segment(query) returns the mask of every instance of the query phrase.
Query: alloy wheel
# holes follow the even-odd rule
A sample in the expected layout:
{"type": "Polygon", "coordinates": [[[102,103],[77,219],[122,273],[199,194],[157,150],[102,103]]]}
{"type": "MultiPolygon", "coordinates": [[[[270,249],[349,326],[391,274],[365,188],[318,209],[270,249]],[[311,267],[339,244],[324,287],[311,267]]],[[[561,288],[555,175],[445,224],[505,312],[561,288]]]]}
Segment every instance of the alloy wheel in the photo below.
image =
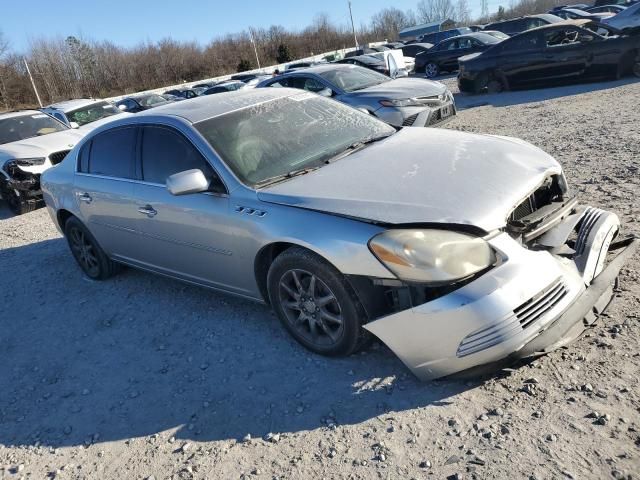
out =
{"type": "Polygon", "coordinates": [[[73,253],[76,259],[85,272],[91,277],[97,277],[100,273],[100,267],[97,255],[93,244],[83,231],[77,228],[72,228],[69,232],[70,245],[73,253]]]}
{"type": "Polygon", "coordinates": [[[438,68],[436,64],[432,63],[428,63],[425,68],[425,74],[427,78],[432,78],[438,75],[438,68]]]}
{"type": "Polygon", "coordinates": [[[333,345],[339,341],[344,331],[344,321],[341,308],[336,296],[322,280],[312,273],[298,269],[285,271],[279,282],[279,299],[287,321],[304,339],[313,344],[324,347],[333,345]]]}

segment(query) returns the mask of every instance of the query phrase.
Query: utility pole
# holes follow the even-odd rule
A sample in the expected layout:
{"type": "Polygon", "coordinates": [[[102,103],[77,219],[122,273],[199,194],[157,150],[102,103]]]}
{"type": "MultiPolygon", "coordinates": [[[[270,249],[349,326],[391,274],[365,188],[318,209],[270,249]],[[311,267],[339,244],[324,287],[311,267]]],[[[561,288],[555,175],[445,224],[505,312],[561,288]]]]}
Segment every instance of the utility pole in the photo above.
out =
{"type": "Polygon", "coordinates": [[[359,46],[356,34],[353,18],[352,12],[351,1],[348,1],[349,10],[353,34],[354,38],[355,46],[356,50],[357,50],[359,46]]]}
{"type": "Polygon", "coordinates": [[[249,30],[251,42],[253,46],[256,59],[258,67],[258,69],[261,69],[260,61],[259,58],[253,34],[253,31],[251,27],[249,30]]]}
{"type": "Polygon", "coordinates": [[[30,71],[26,58],[22,57],[28,74],[30,78],[33,89],[40,107],[41,107],[42,109],[43,105],[38,92],[33,78],[30,71]]]}

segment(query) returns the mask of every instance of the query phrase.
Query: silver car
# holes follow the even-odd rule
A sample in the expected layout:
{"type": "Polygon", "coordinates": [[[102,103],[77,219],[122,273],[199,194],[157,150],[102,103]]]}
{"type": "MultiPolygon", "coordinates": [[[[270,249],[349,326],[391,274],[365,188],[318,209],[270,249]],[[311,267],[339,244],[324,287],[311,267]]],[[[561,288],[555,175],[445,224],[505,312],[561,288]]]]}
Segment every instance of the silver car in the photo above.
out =
{"type": "Polygon", "coordinates": [[[633,238],[614,242],[620,226],[614,213],[579,205],[568,188],[559,163],[541,150],[521,140],[438,129],[409,128],[398,131],[375,118],[317,94],[282,88],[246,90],[204,97],[160,107],[95,129],[57,166],[43,173],[42,186],[51,217],[65,237],[79,266],[90,279],[107,279],[123,264],[270,304],[287,330],[306,348],[324,355],[348,355],[364,347],[373,334],[387,344],[416,375],[427,380],[510,357],[538,354],[574,339],[609,302],[619,269],[638,246],[633,238]],[[609,250],[622,252],[605,267],[605,256],[609,250]]]}
{"type": "Polygon", "coordinates": [[[393,79],[372,70],[354,65],[328,64],[284,74],[260,83],[257,87],[280,87],[297,88],[329,97],[372,115],[391,125],[398,127],[407,126],[423,127],[436,125],[451,119],[456,113],[453,96],[446,86],[441,83],[421,78],[399,78],[393,79]]]}

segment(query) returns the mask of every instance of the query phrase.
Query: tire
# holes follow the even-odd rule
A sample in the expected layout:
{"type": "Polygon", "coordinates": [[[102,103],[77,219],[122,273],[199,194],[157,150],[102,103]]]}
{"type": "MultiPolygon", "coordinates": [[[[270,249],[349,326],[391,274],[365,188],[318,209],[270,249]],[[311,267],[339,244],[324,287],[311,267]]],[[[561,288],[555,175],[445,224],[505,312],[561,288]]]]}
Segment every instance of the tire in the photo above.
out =
{"type": "Polygon", "coordinates": [[[19,191],[12,189],[3,191],[3,196],[8,205],[9,208],[13,214],[18,215],[22,215],[34,211],[37,207],[37,203],[35,199],[26,199],[19,191]]]}
{"type": "Polygon", "coordinates": [[[482,73],[477,76],[477,77],[474,82],[473,89],[473,93],[478,94],[482,93],[487,86],[489,81],[489,77],[487,73],[482,73]]]}
{"type": "Polygon", "coordinates": [[[487,84],[487,93],[492,94],[500,93],[504,90],[504,86],[503,82],[499,79],[494,77],[489,80],[487,84]]]}
{"type": "Polygon", "coordinates": [[[300,247],[294,247],[285,251],[276,258],[270,267],[267,278],[268,293],[272,307],[287,331],[302,345],[313,352],[327,356],[344,356],[352,354],[365,346],[372,336],[361,327],[366,320],[366,313],[355,293],[342,274],[326,261],[314,253],[300,247]]]}
{"type": "Polygon", "coordinates": [[[640,52],[637,52],[632,66],[632,72],[634,76],[640,78],[640,52]]]}
{"type": "Polygon", "coordinates": [[[86,227],[75,217],[70,217],[65,224],[65,236],[72,254],[85,275],[91,279],[96,280],[106,280],[115,274],[117,270],[117,264],[109,259],[96,240],[86,227]]]}
{"type": "Polygon", "coordinates": [[[430,79],[438,76],[440,72],[438,65],[432,62],[430,62],[425,65],[425,76],[430,79]]]}

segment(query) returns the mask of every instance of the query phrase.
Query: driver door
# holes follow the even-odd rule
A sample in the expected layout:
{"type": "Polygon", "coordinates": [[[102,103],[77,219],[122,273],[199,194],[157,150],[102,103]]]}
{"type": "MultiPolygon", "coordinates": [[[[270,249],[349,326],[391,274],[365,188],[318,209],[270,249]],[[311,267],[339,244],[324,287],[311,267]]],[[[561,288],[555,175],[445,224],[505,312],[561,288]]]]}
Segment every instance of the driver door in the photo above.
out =
{"type": "Polygon", "coordinates": [[[141,131],[139,172],[138,176],[142,181],[135,183],[134,192],[138,231],[145,247],[139,257],[139,266],[196,283],[241,293],[246,292],[238,286],[242,284],[233,262],[236,258],[233,221],[238,221],[231,217],[229,209],[229,197],[217,174],[199,151],[183,134],[172,128],[163,126],[144,126],[141,131]],[[200,169],[212,183],[211,191],[177,196],[172,195],[165,187],[166,178],[176,173],[196,168],[200,169]]]}
{"type": "Polygon", "coordinates": [[[580,36],[586,31],[573,27],[551,29],[544,33],[545,55],[546,65],[544,69],[544,78],[555,79],[582,75],[586,70],[589,46],[581,41],[580,36]]]}

